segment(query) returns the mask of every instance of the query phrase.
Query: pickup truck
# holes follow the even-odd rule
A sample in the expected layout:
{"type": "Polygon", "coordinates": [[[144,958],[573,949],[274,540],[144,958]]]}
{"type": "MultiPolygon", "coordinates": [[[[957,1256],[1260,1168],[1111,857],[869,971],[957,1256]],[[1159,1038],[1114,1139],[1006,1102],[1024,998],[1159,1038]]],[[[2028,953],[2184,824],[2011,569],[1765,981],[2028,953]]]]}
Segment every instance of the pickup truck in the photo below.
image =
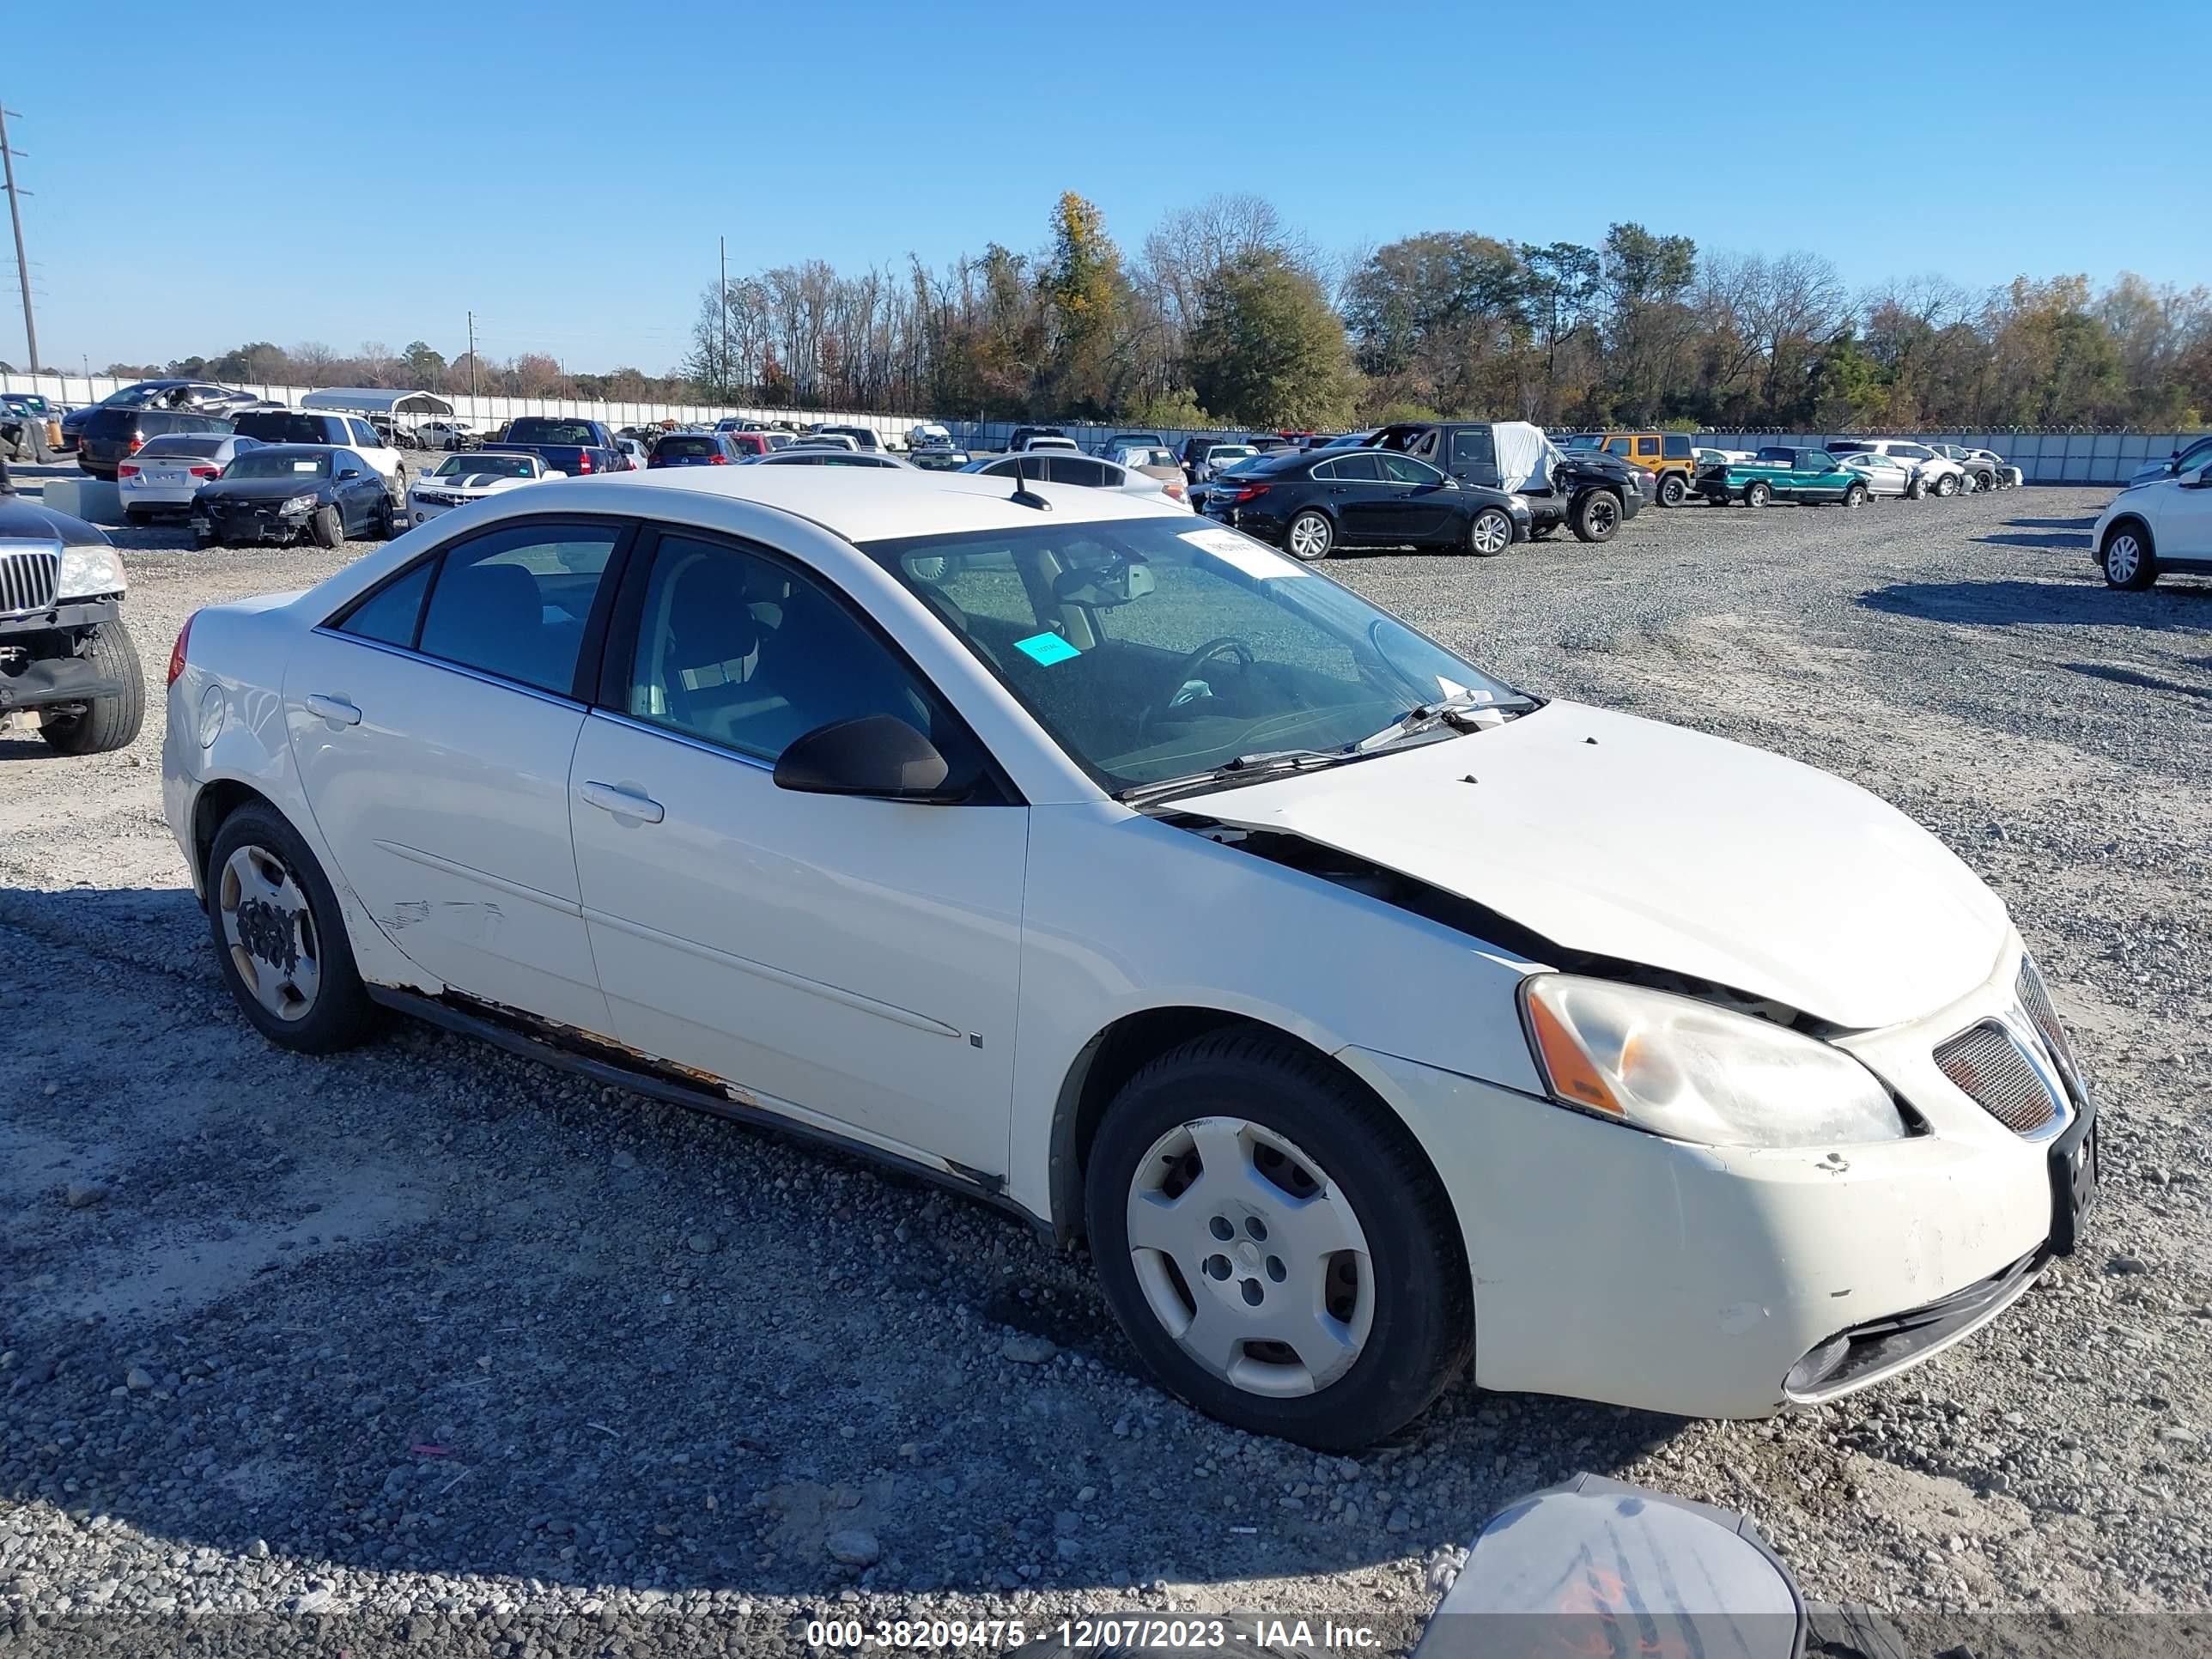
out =
{"type": "Polygon", "coordinates": [[[1532,538],[1541,539],[1565,524],[1580,542],[1605,543],[1647,502],[1637,469],[1617,455],[1598,449],[1553,450],[1534,428],[1520,422],[1445,422],[1400,423],[1382,428],[1366,441],[1367,446],[1408,453],[1444,471],[1462,484],[1510,490],[1527,500],[1532,514],[1532,538]],[[1538,455],[1540,463],[1533,474],[1523,464],[1510,479],[1501,464],[1501,436],[1507,455],[1538,455]]]}
{"type": "Polygon", "coordinates": [[[617,445],[611,430],[603,422],[577,417],[522,416],[514,419],[491,447],[537,453],[549,467],[572,477],[631,470],[633,465],[617,445]]]}
{"type": "Polygon", "coordinates": [[[1759,449],[1749,462],[1729,462],[1709,467],[1698,477],[1697,488],[1711,506],[1723,506],[1738,500],[1746,507],[1760,507],[1778,500],[1807,503],[1837,502],[1850,507],[1863,506],[1869,494],[1863,475],[1841,465],[1829,451],[1770,446],[1759,449]]]}

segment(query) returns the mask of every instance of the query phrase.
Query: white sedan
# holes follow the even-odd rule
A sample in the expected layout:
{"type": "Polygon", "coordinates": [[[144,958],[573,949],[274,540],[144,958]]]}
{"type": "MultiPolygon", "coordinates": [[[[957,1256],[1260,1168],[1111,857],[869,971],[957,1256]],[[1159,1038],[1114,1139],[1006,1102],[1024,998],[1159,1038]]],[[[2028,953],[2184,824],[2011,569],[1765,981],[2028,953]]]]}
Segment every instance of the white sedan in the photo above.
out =
{"type": "Polygon", "coordinates": [[[1021,455],[974,460],[960,470],[969,474],[1008,479],[1017,477],[1111,490],[1153,501],[1162,507],[1188,507],[1188,492],[1177,468],[1172,483],[1119,462],[1072,453],[1029,451],[1021,455]]]}
{"type": "Polygon", "coordinates": [[[566,477],[565,471],[548,467],[541,457],[532,453],[490,450],[458,453],[447,457],[433,471],[418,475],[407,491],[404,526],[418,526],[453,509],[527,483],[566,477]]]}
{"type": "Polygon", "coordinates": [[[1227,1422],[1323,1448],[1356,1449],[1408,1423],[1471,1364],[1475,1382],[1688,1414],[1752,1416],[1847,1395],[1925,1358],[1999,1314],[2074,1240],[2094,1187],[2094,1109],[2046,991],[2002,903],[1954,854],[1893,808],[1833,775],[1696,732],[1515,690],[1325,577],[1242,534],[1106,490],[959,477],[759,466],[629,473],[515,491],[395,540],[311,589],[199,611],[173,652],[163,762],[167,816],[207,915],[216,970],[258,1031],[303,1053],[343,1049],[397,1009],[663,1098],[854,1147],[1089,1242],[1104,1295],[1153,1378],[1227,1422]]]}
{"type": "Polygon", "coordinates": [[[220,477],[223,469],[238,454],[259,447],[258,441],[250,437],[202,433],[160,434],[148,441],[128,459],[118,463],[117,487],[127,523],[141,525],[162,514],[188,514],[198,489],[220,477]]]}

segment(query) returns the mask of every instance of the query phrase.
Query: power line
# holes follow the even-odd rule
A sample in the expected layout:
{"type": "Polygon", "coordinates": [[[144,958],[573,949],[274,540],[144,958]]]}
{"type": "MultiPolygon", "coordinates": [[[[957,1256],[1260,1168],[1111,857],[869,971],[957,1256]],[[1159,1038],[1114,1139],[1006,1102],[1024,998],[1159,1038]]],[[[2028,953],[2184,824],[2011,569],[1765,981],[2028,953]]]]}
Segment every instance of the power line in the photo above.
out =
{"type": "Polygon", "coordinates": [[[0,106],[0,175],[4,175],[4,188],[8,195],[31,373],[37,374],[40,368],[33,312],[32,288],[20,212],[19,197],[31,192],[21,191],[16,184],[12,163],[15,154],[9,146],[6,130],[7,110],[0,106]]]}

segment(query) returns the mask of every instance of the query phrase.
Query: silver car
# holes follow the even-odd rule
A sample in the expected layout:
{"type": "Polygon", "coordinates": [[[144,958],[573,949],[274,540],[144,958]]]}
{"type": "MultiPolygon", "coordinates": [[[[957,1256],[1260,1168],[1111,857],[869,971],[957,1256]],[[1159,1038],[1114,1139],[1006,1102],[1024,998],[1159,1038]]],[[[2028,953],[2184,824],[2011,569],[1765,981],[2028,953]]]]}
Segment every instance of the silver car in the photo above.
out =
{"type": "Polygon", "coordinates": [[[128,523],[142,525],[161,514],[182,514],[189,510],[198,489],[215,481],[237,454],[262,446],[258,439],[231,434],[179,433],[156,435],[118,465],[117,488],[128,523]]]}
{"type": "Polygon", "coordinates": [[[1881,453],[1864,452],[1850,453],[1838,458],[1840,465],[1859,476],[1871,497],[1920,499],[1926,492],[1920,483],[1918,470],[1907,463],[1881,453]]]}

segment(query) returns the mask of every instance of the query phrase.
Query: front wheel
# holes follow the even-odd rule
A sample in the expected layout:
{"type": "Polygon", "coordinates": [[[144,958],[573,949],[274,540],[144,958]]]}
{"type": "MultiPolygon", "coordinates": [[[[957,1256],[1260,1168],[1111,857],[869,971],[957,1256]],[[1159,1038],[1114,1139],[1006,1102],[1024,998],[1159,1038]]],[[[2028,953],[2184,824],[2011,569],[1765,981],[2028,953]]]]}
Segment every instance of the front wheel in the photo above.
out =
{"type": "Polygon", "coordinates": [[[1843,496],[1843,504],[1847,507],[1855,508],[1864,506],[1869,495],[1866,487],[1863,483],[1854,483],[1847,487],[1843,496]]]}
{"type": "Polygon", "coordinates": [[[120,620],[97,623],[82,653],[82,659],[123,684],[121,691],[89,701],[80,712],[64,716],[42,716],[39,729],[41,736],[56,751],[70,756],[85,756],[121,750],[137,738],[143,724],[145,694],[143,671],[134,644],[120,620]]]}
{"type": "Polygon", "coordinates": [[[1609,541],[1617,532],[1621,521],[1621,501],[1612,491],[1600,489],[1589,491],[1573,503],[1570,527],[1577,539],[1584,543],[1602,543],[1609,541]]]}
{"type": "Polygon", "coordinates": [[[315,511],[308,520],[309,534],[317,546],[326,550],[337,548],[345,538],[343,515],[336,506],[325,506],[315,511]]]}
{"type": "Polygon", "coordinates": [[[1085,1173],[1088,1236],[1108,1301],[1147,1370],[1184,1399],[1233,1426],[1334,1452],[1351,1452],[1395,1432],[1425,1409],[1468,1363],[1474,1340],[1469,1276],[1450,1204],[1406,1128],[1340,1072],[1270,1034],[1234,1031],[1204,1036],[1152,1061],[1121,1089],[1103,1121],[1085,1173]]]}
{"type": "Polygon", "coordinates": [[[1660,480],[1657,491],[1657,501],[1662,507],[1670,507],[1680,506],[1686,498],[1688,490],[1686,483],[1680,474],[1670,473],[1660,480]]]}
{"type": "Polygon", "coordinates": [[[1753,508],[1763,508],[1770,503],[1772,498],[1772,493],[1770,486],[1763,481],[1753,481],[1746,487],[1743,499],[1746,507],[1753,508]]]}
{"type": "Polygon", "coordinates": [[[1514,528],[1510,516],[1501,509],[1491,507],[1477,514],[1469,527],[1468,551],[1478,557],[1493,557],[1504,553],[1511,546],[1514,538],[1514,528]]]}
{"type": "Polygon", "coordinates": [[[1936,481],[1933,491],[1941,498],[1948,498],[1958,493],[1960,480],[1957,475],[1946,473],[1936,481]]]}
{"type": "Polygon", "coordinates": [[[2132,526],[2119,528],[2107,537],[2100,562],[2108,586],[2137,592],[2150,587],[2157,579],[2157,562],[2146,535],[2132,526]]]}
{"type": "Polygon", "coordinates": [[[1333,547],[1334,537],[1334,526],[1325,514],[1309,509],[1297,514],[1288,526],[1285,539],[1287,550],[1292,556],[1303,562],[1316,562],[1327,557],[1333,547]]]}
{"type": "Polygon", "coordinates": [[[362,985],[336,896],[314,857],[289,823],[270,806],[257,803],[239,808],[218,830],[209,855],[206,872],[208,915],[222,977],[246,1019],[270,1042],[302,1053],[327,1054],[359,1043],[373,1030],[376,1010],[362,985]]]}

